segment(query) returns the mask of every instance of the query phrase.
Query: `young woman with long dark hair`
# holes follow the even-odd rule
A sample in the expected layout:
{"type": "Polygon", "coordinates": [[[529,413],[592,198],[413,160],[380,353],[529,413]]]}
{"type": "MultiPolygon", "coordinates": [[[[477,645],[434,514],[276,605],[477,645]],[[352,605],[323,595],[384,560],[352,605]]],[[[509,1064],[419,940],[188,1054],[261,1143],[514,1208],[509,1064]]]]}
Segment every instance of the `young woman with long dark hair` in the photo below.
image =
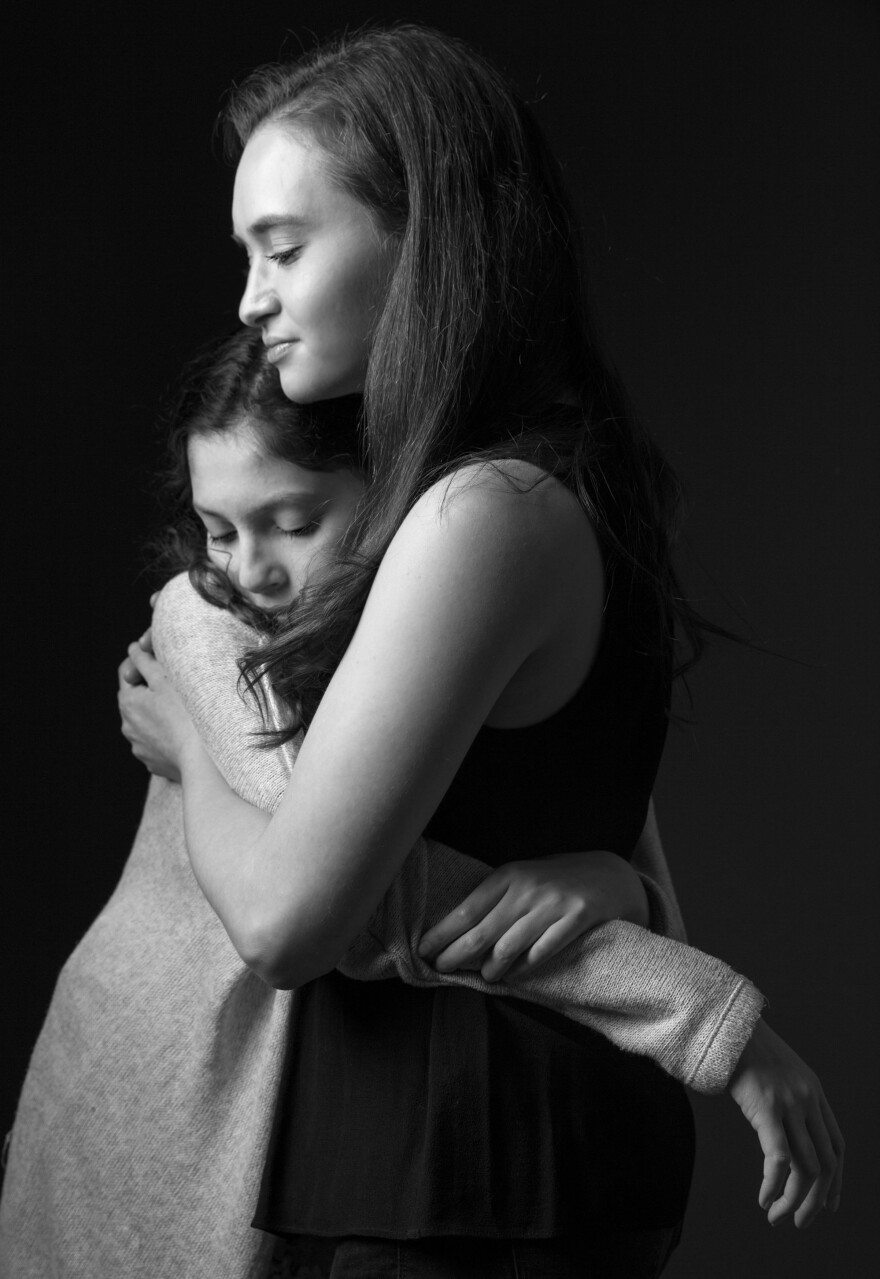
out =
{"type": "MultiPolygon", "coordinates": [[[[658,1275],[678,1235],[691,1170],[691,1118],[682,1090],[648,1061],[622,1053],[597,1035],[514,1001],[462,990],[412,991],[395,982],[362,986],[332,970],[371,916],[422,830],[497,865],[519,850],[577,857],[576,849],[604,848],[626,861],[642,829],[665,734],[672,676],[700,649],[702,622],[682,600],[669,555],[679,508],[674,477],[634,418],[588,322],[574,227],[554,163],[529,112],[485,61],[459,42],[415,27],[355,35],[290,67],[261,70],[232,95],[225,119],[239,153],[232,221],[251,263],[240,315],[260,331],[286,396],[303,403],[362,392],[366,495],[340,549],[300,599],[279,636],[245,663],[251,681],[269,680],[294,717],[276,740],[307,730],[286,794],[270,819],[229,790],[150,654],[133,645],[129,656],[147,683],[122,699],[130,733],[181,775],[188,846],[194,873],[242,958],[271,985],[301,988],[257,1222],[282,1236],[339,1238],[331,1275],[514,1275],[658,1275]]],[[[761,1021],[744,1049],[733,1086],[765,1149],[764,1208],[804,1225],[839,1194],[840,1135],[816,1080],[761,1021]]],[[[425,946],[441,967],[525,961],[545,931],[515,891],[488,898],[478,890],[425,946]]]]}

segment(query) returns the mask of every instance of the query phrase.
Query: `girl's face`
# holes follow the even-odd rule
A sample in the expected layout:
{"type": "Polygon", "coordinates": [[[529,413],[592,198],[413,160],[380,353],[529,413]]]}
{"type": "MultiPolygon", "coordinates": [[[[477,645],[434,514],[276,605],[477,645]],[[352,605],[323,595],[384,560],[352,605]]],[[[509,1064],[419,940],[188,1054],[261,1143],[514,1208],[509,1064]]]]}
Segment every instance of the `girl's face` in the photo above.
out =
{"type": "Polygon", "coordinates": [[[245,324],[261,329],[270,361],[277,366],[284,392],[294,402],[306,403],[362,391],[372,330],[384,300],[387,281],[396,253],[396,242],[377,227],[367,208],[334,185],[325,173],[323,151],[304,134],[293,137],[289,131],[268,123],[249,139],[237,168],[232,209],[234,237],[248,251],[249,275],[238,313],[245,324]]]}
{"type": "Polygon", "coordinates": [[[292,603],[309,577],[317,571],[349,526],[364,487],[361,477],[349,471],[315,471],[265,455],[255,434],[244,428],[218,435],[195,437],[189,441],[188,456],[194,508],[205,525],[209,558],[229,576],[234,587],[255,606],[268,612],[292,603]]]}

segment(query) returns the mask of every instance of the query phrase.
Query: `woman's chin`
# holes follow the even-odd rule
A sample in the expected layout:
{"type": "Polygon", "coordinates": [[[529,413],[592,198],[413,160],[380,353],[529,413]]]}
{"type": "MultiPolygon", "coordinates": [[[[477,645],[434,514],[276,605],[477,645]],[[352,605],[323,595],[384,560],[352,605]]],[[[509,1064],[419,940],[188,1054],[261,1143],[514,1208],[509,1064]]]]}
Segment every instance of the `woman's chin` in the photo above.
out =
{"type": "Polygon", "coordinates": [[[279,370],[280,385],[285,397],[296,404],[309,404],[363,393],[363,377],[353,376],[317,378],[307,378],[293,369],[288,369],[283,366],[279,370]]]}

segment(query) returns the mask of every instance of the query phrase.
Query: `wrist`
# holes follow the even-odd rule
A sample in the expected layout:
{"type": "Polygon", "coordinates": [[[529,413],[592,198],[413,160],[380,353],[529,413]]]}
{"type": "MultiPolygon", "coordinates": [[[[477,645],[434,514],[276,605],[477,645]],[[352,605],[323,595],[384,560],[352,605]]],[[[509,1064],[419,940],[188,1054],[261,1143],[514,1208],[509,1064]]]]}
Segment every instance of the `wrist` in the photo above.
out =
{"type": "Polygon", "coordinates": [[[767,1055],[769,1040],[769,1029],[760,1017],[756,1021],[748,1038],[743,1045],[731,1073],[728,1086],[734,1099],[737,1099],[737,1089],[742,1086],[743,1076],[759,1069],[767,1064],[767,1055]]]}

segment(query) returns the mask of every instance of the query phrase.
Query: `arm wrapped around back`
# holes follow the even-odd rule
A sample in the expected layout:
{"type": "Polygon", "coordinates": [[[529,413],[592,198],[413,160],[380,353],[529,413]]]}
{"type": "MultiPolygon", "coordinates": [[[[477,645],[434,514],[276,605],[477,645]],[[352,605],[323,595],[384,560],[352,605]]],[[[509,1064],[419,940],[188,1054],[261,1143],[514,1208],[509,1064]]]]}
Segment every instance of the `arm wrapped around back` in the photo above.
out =
{"type": "MultiPolygon", "coordinates": [[[[439,973],[417,954],[422,934],[457,906],[491,869],[485,864],[434,841],[419,840],[363,933],[356,939],[339,966],[346,976],[367,981],[396,977],[413,986],[461,985],[487,994],[512,996],[552,1009],[599,1032],[621,1049],[651,1057],[668,1073],[700,1093],[723,1091],[765,1003],[755,986],[719,960],[684,944],[684,929],[652,814],[632,859],[651,900],[652,930],[616,920],[592,929],[535,972],[512,983],[485,981],[475,972],[439,973]]],[[[156,603],[152,633],[156,654],[190,711],[207,748],[229,785],[244,799],[265,811],[274,811],[283,794],[296,756],[296,742],[276,750],[257,749],[255,734],[263,725],[254,699],[239,687],[238,656],[257,641],[256,634],[232,614],[209,605],[182,575],[165,586],[156,603]]]]}

